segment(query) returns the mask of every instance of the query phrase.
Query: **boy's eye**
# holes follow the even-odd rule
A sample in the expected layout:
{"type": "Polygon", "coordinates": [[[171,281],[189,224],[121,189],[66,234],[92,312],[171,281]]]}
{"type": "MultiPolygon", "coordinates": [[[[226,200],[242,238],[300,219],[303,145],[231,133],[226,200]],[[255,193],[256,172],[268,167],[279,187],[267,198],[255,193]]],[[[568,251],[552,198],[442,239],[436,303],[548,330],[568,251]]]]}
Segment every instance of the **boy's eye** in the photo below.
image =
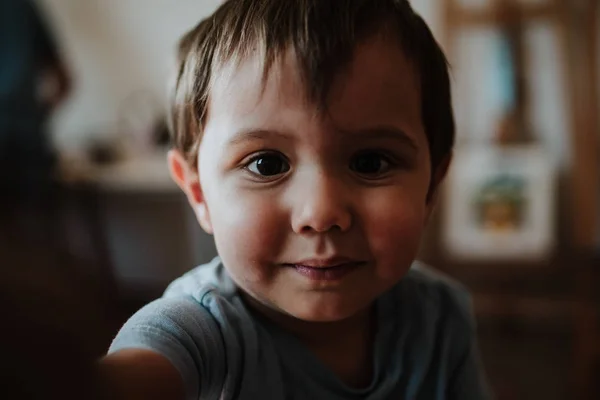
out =
{"type": "Polygon", "coordinates": [[[380,153],[372,151],[373,152],[363,152],[353,157],[350,163],[350,168],[354,171],[362,175],[376,175],[385,173],[390,169],[391,163],[388,157],[380,153]]]}
{"type": "Polygon", "coordinates": [[[247,166],[246,168],[251,172],[259,176],[270,177],[282,174],[289,171],[290,167],[288,163],[281,155],[275,154],[262,154],[253,158],[247,166]]]}

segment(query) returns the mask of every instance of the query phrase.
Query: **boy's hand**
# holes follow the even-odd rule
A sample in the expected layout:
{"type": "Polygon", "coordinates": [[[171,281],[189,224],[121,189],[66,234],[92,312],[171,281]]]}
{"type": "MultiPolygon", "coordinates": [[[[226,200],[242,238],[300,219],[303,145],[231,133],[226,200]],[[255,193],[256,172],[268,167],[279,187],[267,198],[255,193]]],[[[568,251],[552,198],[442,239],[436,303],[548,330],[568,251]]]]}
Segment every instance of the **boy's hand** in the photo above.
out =
{"type": "Polygon", "coordinates": [[[123,350],[105,357],[99,362],[99,381],[104,392],[103,399],[143,400],[183,399],[185,395],[183,382],[179,373],[173,365],[164,357],[151,351],[136,349],[123,350]]]}

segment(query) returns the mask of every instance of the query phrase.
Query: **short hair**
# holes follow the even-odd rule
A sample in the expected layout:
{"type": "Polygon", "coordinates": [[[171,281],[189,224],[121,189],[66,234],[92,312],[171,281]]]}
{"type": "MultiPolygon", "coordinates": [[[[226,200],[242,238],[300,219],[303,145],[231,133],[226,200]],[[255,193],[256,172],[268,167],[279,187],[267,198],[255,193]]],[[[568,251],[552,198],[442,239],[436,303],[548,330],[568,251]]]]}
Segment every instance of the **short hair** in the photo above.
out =
{"type": "Polygon", "coordinates": [[[453,149],[455,131],[448,66],[445,55],[425,22],[412,8],[407,0],[227,0],[210,16],[203,20],[180,40],[178,51],[178,62],[175,81],[171,90],[169,119],[174,147],[181,152],[189,163],[195,164],[207,112],[211,86],[216,71],[227,62],[243,60],[254,49],[262,49],[265,59],[264,81],[273,62],[289,49],[294,51],[309,98],[323,106],[334,77],[351,63],[358,43],[381,31],[397,39],[399,45],[415,66],[420,80],[422,121],[428,141],[432,165],[434,170],[453,149]]]}

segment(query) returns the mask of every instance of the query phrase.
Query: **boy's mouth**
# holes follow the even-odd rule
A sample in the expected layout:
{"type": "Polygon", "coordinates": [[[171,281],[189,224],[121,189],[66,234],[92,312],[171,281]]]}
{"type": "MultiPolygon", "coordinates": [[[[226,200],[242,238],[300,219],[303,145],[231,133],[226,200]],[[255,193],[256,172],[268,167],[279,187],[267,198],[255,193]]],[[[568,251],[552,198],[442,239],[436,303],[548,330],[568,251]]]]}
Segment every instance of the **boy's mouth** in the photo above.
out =
{"type": "Polygon", "coordinates": [[[292,264],[285,264],[285,266],[291,267],[300,274],[312,280],[321,281],[336,281],[341,279],[359,267],[365,264],[364,262],[345,260],[340,260],[331,259],[327,260],[307,260],[292,264]]]}

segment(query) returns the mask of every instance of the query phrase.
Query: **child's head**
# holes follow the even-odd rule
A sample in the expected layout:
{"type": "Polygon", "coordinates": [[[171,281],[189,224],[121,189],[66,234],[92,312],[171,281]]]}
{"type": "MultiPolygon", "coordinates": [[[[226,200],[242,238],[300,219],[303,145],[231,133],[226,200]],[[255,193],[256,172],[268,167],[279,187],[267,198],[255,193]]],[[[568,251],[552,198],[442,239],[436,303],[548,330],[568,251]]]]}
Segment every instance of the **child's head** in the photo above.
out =
{"type": "Polygon", "coordinates": [[[171,105],[175,150],[169,155],[173,177],[185,191],[204,229],[214,235],[219,253],[233,280],[262,306],[308,321],[333,321],[351,317],[400,280],[416,256],[423,229],[434,205],[435,192],[447,169],[455,134],[446,59],[425,23],[404,0],[229,0],[182,39],[179,51],[180,62],[171,105]]]}

